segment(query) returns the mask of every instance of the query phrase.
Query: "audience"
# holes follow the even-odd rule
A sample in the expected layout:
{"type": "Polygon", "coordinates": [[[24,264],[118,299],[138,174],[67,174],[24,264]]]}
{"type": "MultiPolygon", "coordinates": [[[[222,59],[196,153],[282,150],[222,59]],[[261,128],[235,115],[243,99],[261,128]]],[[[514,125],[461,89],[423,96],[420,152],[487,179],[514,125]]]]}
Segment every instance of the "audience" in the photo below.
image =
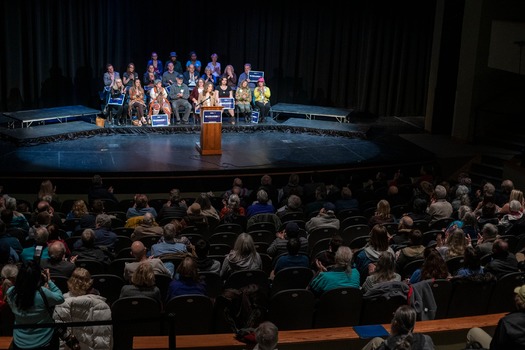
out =
{"type": "Polygon", "coordinates": [[[276,274],[283,269],[293,267],[309,267],[309,257],[305,254],[301,254],[299,253],[301,246],[301,244],[297,238],[290,238],[287,242],[287,254],[280,255],[277,259],[273,270],[273,274],[276,274]]]}
{"type": "Polygon", "coordinates": [[[518,263],[516,258],[514,254],[509,251],[509,247],[507,242],[501,239],[496,239],[493,244],[492,249],[492,260],[485,265],[485,271],[491,273],[499,279],[505,275],[509,273],[516,272],[518,271],[518,263]]]}
{"type": "Polygon", "coordinates": [[[131,239],[134,241],[139,240],[145,237],[158,236],[158,237],[162,236],[163,232],[163,228],[159,226],[155,221],[155,219],[152,213],[149,212],[144,214],[141,223],[136,227],[131,235],[131,239]]]}
{"type": "Polygon", "coordinates": [[[153,267],[154,275],[165,275],[172,278],[172,273],[168,270],[164,264],[159,258],[149,257],[147,255],[147,249],[142,242],[138,241],[134,241],[131,246],[131,253],[136,261],[134,262],[125,263],[124,271],[123,275],[125,279],[129,281],[134,272],[140,264],[144,262],[149,264],[153,267]]]}
{"type": "Polygon", "coordinates": [[[210,272],[220,274],[221,264],[219,261],[208,257],[210,246],[209,242],[204,239],[199,239],[195,245],[195,251],[196,257],[195,259],[197,264],[198,272],[210,272]]]}
{"type": "Polygon", "coordinates": [[[339,230],[340,226],[340,220],[336,217],[335,212],[335,205],[330,202],[325,202],[317,215],[308,220],[305,225],[306,231],[309,232],[319,228],[331,228],[339,230]]]}
{"type": "Polygon", "coordinates": [[[401,281],[401,276],[395,272],[395,257],[391,253],[387,251],[383,251],[380,255],[378,260],[374,271],[368,276],[364,282],[361,287],[364,293],[366,292],[374,287],[378,283],[394,281],[401,281]]]}
{"type": "Polygon", "coordinates": [[[262,270],[262,261],[260,256],[255,247],[253,239],[248,233],[240,233],[236,240],[233,249],[226,256],[222,264],[221,275],[223,279],[227,279],[234,271],[257,269],[262,270]]]}
{"type": "Polygon", "coordinates": [[[278,329],[276,325],[269,321],[265,321],[260,324],[255,330],[255,339],[257,343],[253,348],[253,350],[276,350],[277,345],[278,341],[278,329]]]}
{"type": "Polygon", "coordinates": [[[288,222],[283,230],[276,233],[276,237],[270,245],[267,250],[268,255],[269,255],[273,258],[279,257],[277,256],[284,254],[288,251],[287,246],[288,240],[292,238],[297,238],[300,245],[299,251],[304,254],[308,254],[308,240],[304,237],[299,237],[300,227],[294,222],[288,222]]]}

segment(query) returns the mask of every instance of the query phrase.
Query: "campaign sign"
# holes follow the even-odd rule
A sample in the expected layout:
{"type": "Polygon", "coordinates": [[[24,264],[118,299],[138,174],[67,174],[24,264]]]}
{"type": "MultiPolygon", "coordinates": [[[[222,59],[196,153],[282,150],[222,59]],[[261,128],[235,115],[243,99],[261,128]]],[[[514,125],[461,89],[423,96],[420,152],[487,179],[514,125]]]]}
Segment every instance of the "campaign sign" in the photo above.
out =
{"type": "Polygon", "coordinates": [[[265,76],[263,71],[250,71],[248,76],[249,80],[253,82],[257,82],[258,79],[265,76]]]}
{"type": "Polygon", "coordinates": [[[166,93],[169,94],[172,87],[172,85],[169,85],[165,87],[166,93]]]}
{"type": "Polygon", "coordinates": [[[108,105],[115,105],[122,106],[125,98],[125,94],[122,94],[118,97],[109,97],[108,105]]]}
{"type": "Polygon", "coordinates": [[[166,114],[158,114],[156,115],[152,115],[152,126],[155,127],[165,126],[169,126],[169,116],[166,114]]]}
{"type": "Polygon", "coordinates": [[[208,110],[204,110],[203,113],[203,117],[202,122],[205,123],[222,123],[222,111],[208,110]]]}
{"type": "Polygon", "coordinates": [[[257,111],[252,111],[251,116],[251,122],[257,124],[259,123],[259,112],[257,111]]]}
{"type": "Polygon", "coordinates": [[[235,107],[235,102],[234,98],[219,98],[219,104],[225,109],[234,109],[235,107]]]}

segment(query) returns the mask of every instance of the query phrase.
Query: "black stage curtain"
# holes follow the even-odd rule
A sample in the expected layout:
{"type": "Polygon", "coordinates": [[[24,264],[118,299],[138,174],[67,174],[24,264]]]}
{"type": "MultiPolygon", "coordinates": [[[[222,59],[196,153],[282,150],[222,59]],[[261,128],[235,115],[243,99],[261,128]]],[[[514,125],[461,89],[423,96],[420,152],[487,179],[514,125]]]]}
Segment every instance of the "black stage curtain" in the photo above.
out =
{"type": "Polygon", "coordinates": [[[175,50],[184,66],[190,50],[195,50],[204,67],[209,62],[211,53],[216,52],[223,67],[232,63],[238,76],[242,72],[244,62],[250,62],[255,70],[263,70],[272,93],[271,103],[294,103],[349,108],[383,116],[424,115],[425,109],[435,7],[435,0],[415,1],[372,1],[318,2],[314,7],[302,2],[282,1],[277,5],[266,1],[259,7],[257,2],[105,0],[20,0],[2,2],[0,93],[2,111],[78,104],[99,108],[99,92],[106,63],[111,62],[122,75],[128,62],[134,62],[141,79],[152,51],[156,51],[164,63],[170,52],[175,50]]]}

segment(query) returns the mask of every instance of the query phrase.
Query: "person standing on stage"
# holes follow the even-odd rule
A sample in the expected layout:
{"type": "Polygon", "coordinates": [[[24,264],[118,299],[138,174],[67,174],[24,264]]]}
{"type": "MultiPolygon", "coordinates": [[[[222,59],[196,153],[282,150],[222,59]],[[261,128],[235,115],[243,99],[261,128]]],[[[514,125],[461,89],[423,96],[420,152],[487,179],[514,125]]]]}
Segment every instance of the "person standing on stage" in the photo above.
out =
{"type": "Polygon", "coordinates": [[[258,79],[257,86],[254,90],[255,103],[257,107],[258,107],[260,111],[259,122],[263,122],[267,116],[269,112],[271,107],[270,100],[271,93],[270,88],[265,85],[265,81],[263,77],[258,79]]]}
{"type": "Polygon", "coordinates": [[[200,106],[218,106],[218,102],[215,91],[214,92],[214,87],[212,83],[206,83],[203,92],[199,95],[198,104],[200,106]]]}
{"type": "Polygon", "coordinates": [[[135,79],[139,79],[138,74],[135,70],[135,67],[133,63],[129,63],[127,67],[127,69],[125,73],[123,73],[123,77],[122,81],[127,91],[133,86],[133,83],[135,79]]]}
{"type": "Polygon", "coordinates": [[[181,124],[181,119],[179,113],[179,108],[184,107],[184,114],[182,120],[183,124],[189,124],[189,116],[191,112],[192,107],[188,100],[190,94],[189,89],[187,85],[183,83],[183,75],[179,73],[175,80],[175,82],[170,89],[169,98],[176,120],[176,124],[181,124]]]}

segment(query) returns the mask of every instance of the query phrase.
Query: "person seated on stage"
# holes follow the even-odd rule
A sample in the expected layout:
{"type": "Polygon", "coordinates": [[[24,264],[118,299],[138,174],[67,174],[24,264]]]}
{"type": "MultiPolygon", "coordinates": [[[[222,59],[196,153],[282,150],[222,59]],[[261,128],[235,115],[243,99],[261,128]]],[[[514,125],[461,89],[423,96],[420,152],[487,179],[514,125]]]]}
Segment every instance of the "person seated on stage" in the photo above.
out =
{"type": "Polygon", "coordinates": [[[171,63],[174,65],[174,71],[178,73],[179,74],[183,74],[184,71],[183,71],[181,63],[178,61],[177,60],[177,56],[176,52],[172,52],[170,53],[170,57],[167,61],[164,68],[165,71],[168,70],[168,64],[171,63]]]}
{"type": "Polygon", "coordinates": [[[141,81],[137,79],[134,83],[134,85],[129,91],[129,101],[128,114],[131,118],[133,109],[137,110],[137,118],[140,123],[146,122],[144,115],[145,115],[146,104],[144,100],[145,94],[144,90],[141,85],[141,81]]]}
{"type": "Polygon", "coordinates": [[[248,80],[244,79],[241,83],[237,89],[235,93],[236,102],[235,102],[241,116],[243,116],[247,123],[250,119],[250,115],[252,110],[251,103],[253,98],[252,95],[252,91],[248,85],[248,80]]]}
{"type": "Polygon", "coordinates": [[[162,84],[161,80],[156,80],[155,85],[150,91],[150,101],[148,117],[147,123],[151,125],[151,116],[158,114],[161,112],[170,116],[172,112],[170,102],[169,104],[168,95],[165,88],[161,86],[162,84]]]}
{"type": "Polygon", "coordinates": [[[160,79],[160,76],[156,73],[153,65],[149,65],[146,72],[144,73],[143,80],[143,85],[145,90],[148,91],[152,88],[153,88],[155,84],[155,80],[160,79]]]}
{"type": "Polygon", "coordinates": [[[232,65],[227,65],[224,70],[224,72],[221,77],[226,77],[227,79],[227,85],[234,91],[236,90],[237,86],[237,78],[236,74],[232,65]]]}
{"type": "Polygon", "coordinates": [[[114,83],[115,79],[120,78],[120,77],[119,73],[114,71],[114,68],[112,64],[108,63],[106,66],[106,71],[103,76],[104,89],[100,94],[100,99],[106,103],[109,95],[108,92],[111,87],[114,83]]]}
{"type": "Polygon", "coordinates": [[[247,79],[249,88],[253,91],[254,90],[256,86],[256,82],[252,82],[249,78],[249,74],[252,68],[250,63],[245,63],[244,65],[244,69],[243,73],[240,74],[238,82],[240,87],[241,82],[247,79]]]}
{"type": "Polygon", "coordinates": [[[148,61],[147,66],[152,65],[153,65],[158,76],[162,76],[163,74],[163,66],[161,61],[159,59],[158,61],[158,56],[156,52],[152,52],[151,59],[148,61]]]}
{"type": "Polygon", "coordinates": [[[206,82],[210,82],[214,84],[215,87],[217,84],[217,80],[218,78],[212,74],[212,70],[210,67],[206,67],[204,71],[204,74],[200,77],[205,80],[204,81],[206,84],[206,82]]]}
{"type": "Polygon", "coordinates": [[[167,70],[163,73],[162,78],[162,86],[167,87],[176,83],[176,78],[179,74],[174,70],[174,66],[171,62],[167,64],[167,70]]]}
{"type": "Polygon", "coordinates": [[[106,66],[106,73],[105,71],[103,78],[105,88],[106,87],[111,87],[114,83],[114,81],[118,78],[120,78],[119,72],[114,71],[114,68],[112,64],[108,63],[106,66]]]}
{"type": "Polygon", "coordinates": [[[214,88],[213,84],[209,83],[206,83],[203,91],[199,96],[198,101],[198,105],[207,107],[212,106],[219,106],[218,102],[214,88]]]}
{"type": "Polygon", "coordinates": [[[139,79],[138,73],[135,71],[135,67],[133,63],[129,63],[127,67],[127,69],[125,73],[123,73],[123,77],[122,81],[127,91],[133,86],[134,82],[134,80],[139,79]]]}
{"type": "Polygon", "coordinates": [[[191,63],[188,67],[187,71],[183,73],[184,78],[184,82],[188,87],[192,89],[196,86],[196,82],[199,78],[199,73],[200,72],[196,71],[196,67],[192,64],[191,63]]]}
{"type": "Polygon", "coordinates": [[[192,104],[195,113],[194,117],[195,116],[196,120],[200,120],[199,112],[198,110],[200,106],[198,106],[198,102],[199,96],[204,90],[205,83],[203,78],[199,78],[197,81],[196,85],[191,91],[190,95],[189,100],[192,104]]]}
{"type": "Polygon", "coordinates": [[[196,74],[200,74],[202,65],[201,62],[197,59],[197,55],[195,51],[191,51],[189,57],[190,55],[190,59],[186,62],[186,69],[189,70],[191,65],[193,65],[195,70],[198,73],[196,74]]]}
{"type": "Polygon", "coordinates": [[[182,120],[183,124],[189,124],[189,118],[192,108],[192,107],[188,100],[190,94],[188,86],[183,82],[183,74],[178,74],[175,80],[175,84],[171,87],[169,95],[169,99],[176,119],[176,124],[180,124],[181,120],[179,110],[182,106],[184,108],[184,112],[182,120]]]}
{"type": "MultiPolygon", "coordinates": [[[[120,105],[108,104],[105,109],[107,117],[107,121],[110,125],[113,121],[113,115],[115,118],[116,124],[120,126],[121,125],[121,121],[123,117],[124,111],[124,102],[120,105]]],[[[111,98],[117,98],[121,97],[121,95],[126,93],[126,89],[121,79],[117,78],[114,84],[111,88],[109,93],[111,98]]]]}
{"type": "Polygon", "coordinates": [[[218,61],[218,57],[217,53],[213,53],[210,57],[211,57],[211,61],[207,64],[206,68],[210,68],[213,76],[216,78],[220,77],[222,73],[221,72],[221,65],[218,61]]]}
{"type": "MultiPolygon", "coordinates": [[[[233,98],[233,92],[231,88],[227,85],[227,78],[223,76],[220,79],[219,85],[216,90],[217,92],[217,97],[218,99],[223,98],[233,98]]],[[[234,110],[232,109],[227,109],[227,111],[230,116],[231,120],[231,124],[235,124],[234,110]]]]}
{"type": "Polygon", "coordinates": [[[259,109],[260,113],[259,118],[259,122],[264,122],[265,118],[267,117],[271,107],[270,100],[271,93],[270,88],[265,85],[265,81],[262,77],[257,80],[257,86],[254,90],[255,104],[259,109]]]}

